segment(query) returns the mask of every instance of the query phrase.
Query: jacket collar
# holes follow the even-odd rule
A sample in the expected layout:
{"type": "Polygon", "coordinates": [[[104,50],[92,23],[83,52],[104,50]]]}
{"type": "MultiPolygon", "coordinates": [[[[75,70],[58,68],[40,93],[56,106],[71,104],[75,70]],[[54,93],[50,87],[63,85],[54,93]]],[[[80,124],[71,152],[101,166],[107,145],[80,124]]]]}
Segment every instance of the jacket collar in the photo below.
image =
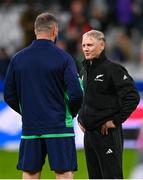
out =
{"type": "Polygon", "coordinates": [[[100,64],[106,60],[107,60],[107,58],[105,54],[105,51],[103,51],[98,58],[95,58],[91,60],[86,60],[85,58],[82,62],[83,66],[84,64],[85,66],[90,64],[90,61],[92,61],[92,64],[96,65],[95,66],[99,64],[100,64]]]}
{"type": "Polygon", "coordinates": [[[45,47],[50,45],[54,45],[54,42],[50,40],[42,39],[36,39],[38,40],[33,40],[31,44],[31,46],[40,47],[45,47]]]}

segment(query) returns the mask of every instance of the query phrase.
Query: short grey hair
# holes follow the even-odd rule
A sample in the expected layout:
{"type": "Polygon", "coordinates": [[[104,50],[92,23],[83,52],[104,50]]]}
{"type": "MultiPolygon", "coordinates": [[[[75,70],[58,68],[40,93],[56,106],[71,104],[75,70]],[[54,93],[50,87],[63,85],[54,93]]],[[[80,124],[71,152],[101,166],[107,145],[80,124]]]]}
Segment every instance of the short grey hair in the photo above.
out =
{"type": "Polygon", "coordinates": [[[36,31],[47,31],[52,30],[50,29],[54,26],[52,25],[56,25],[58,28],[58,21],[56,17],[52,14],[47,12],[43,13],[42,13],[38,15],[35,21],[34,27],[36,31]]]}
{"type": "Polygon", "coordinates": [[[102,40],[105,41],[105,37],[103,33],[100,31],[95,30],[91,30],[83,34],[83,37],[86,36],[92,37],[98,40],[102,40]]]}

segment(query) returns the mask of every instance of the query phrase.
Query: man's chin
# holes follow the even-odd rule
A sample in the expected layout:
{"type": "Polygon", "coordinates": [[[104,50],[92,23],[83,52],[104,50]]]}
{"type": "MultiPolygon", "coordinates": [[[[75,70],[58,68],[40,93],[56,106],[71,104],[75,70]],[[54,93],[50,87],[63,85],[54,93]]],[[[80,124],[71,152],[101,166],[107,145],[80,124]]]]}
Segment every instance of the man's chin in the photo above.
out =
{"type": "Polygon", "coordinates": [[[91,60],[91,58],[90,57],[86,57],[86,60],[91,60]]]}

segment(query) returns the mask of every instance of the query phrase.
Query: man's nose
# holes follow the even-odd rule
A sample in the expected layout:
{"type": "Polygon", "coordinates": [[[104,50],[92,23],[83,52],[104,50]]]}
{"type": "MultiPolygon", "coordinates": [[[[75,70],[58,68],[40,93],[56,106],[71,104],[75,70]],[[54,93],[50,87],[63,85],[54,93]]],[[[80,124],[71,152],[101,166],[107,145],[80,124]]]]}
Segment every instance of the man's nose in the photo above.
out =
{"type": "Polygon", "coordinates": [[[89,49],[90,48],[86,47],[84,49],[85,52],[89,51],[89,49]]]}

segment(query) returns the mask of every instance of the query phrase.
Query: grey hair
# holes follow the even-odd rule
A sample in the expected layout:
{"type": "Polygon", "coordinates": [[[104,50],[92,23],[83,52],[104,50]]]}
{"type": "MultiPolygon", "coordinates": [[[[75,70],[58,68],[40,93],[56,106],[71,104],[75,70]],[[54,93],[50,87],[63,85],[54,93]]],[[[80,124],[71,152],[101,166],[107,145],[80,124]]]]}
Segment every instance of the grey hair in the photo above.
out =
{"type": "Polygon", "coordinates": [[[41,14],[39,14],[36,19],[35,22],[34,26],[36,31],[47,31],[51,30],[51,29],[55,24],[58,28],[58,21],[55,16],[47,12],[41,14]]]}
{"type": "Polygon", "coordinates": [[[86,36],[92,37],[98,40],[102,40],[105,41],[105,37],[103,33],[100,31],[95,30],[91,30],[83,34],[83,37],[86,36]]]}

